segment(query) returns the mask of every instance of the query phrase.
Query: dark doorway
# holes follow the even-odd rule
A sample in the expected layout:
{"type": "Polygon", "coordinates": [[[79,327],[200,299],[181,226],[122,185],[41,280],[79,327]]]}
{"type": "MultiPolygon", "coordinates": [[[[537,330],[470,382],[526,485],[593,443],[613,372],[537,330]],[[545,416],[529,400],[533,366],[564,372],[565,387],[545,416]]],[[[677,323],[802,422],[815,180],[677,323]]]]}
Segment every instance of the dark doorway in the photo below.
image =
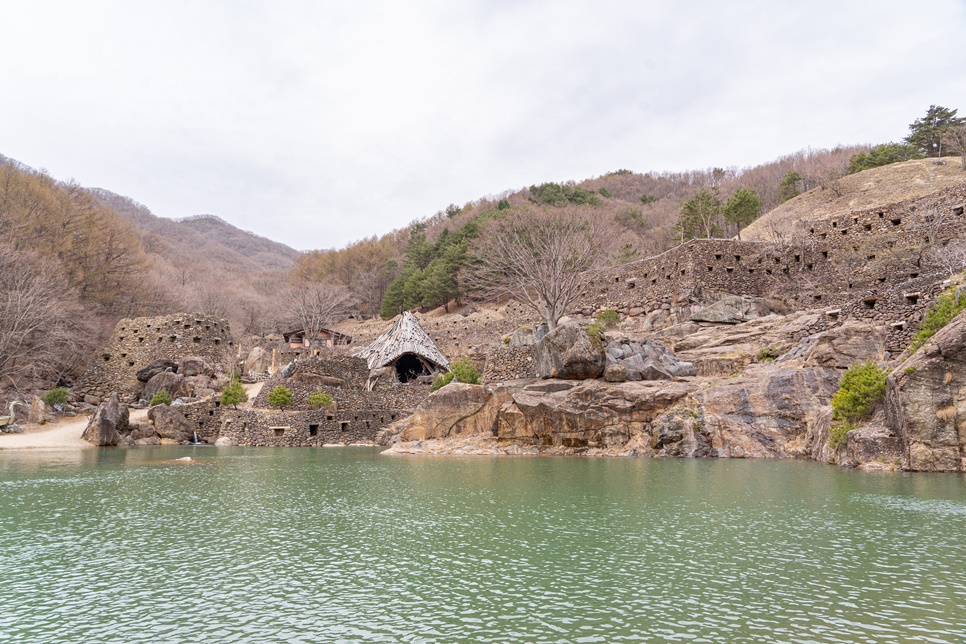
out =
{"type": "Polygon", "coordinates": [[[423,375],[429,375],[429,371],[426,366],[420,358],[413,354],[404,354],[395,362],[395,368],[398,380],[403,383],[409,382],[423,375]]]}

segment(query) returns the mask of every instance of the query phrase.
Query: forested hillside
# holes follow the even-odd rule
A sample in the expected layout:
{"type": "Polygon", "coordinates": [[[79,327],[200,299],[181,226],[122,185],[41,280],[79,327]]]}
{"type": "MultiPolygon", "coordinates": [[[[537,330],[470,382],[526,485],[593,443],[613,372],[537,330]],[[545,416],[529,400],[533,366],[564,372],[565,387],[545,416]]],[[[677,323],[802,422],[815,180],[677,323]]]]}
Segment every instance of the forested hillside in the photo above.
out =
{"type": "MultiPolygon", "coordinates": [[[[305,253],[296,260],[292,279],[299,283],[339,284],[349,291],[362,314],[391,316],[403,308],[446,306],[447,302],[474,291],[472,275],[476,249],[483,244],[489,230],[501,227],[501,221],[559,215],[594,222],[603,241],[599,263],[622,263],[658,254],[692,236],[732,236],[757,216],[816,186],[829,186],[846,173],[851,158],[869,146],[852,146],[825,150],[806,150],[751,168],[721,168],[684,172],[638,173],[622,169],[580,182],[546,183],[481,199],[461,207],[453,204],[431,216],[379,237],[371,237],[339,250],[324,250],[305,253]],[[721,226],[682,225],[682,206],[692,200],[706,195],[720,210],[727,208],[729,201],[753,193],[756,197],[751,214],[727,218],[721,226]]],[[[487,290],[476,290],[475,296],[485,296],[487,290]]]]}
{"type": "Polygon", "coordinates": [[[22,389],[75,376],[121,317],[162,314],[185,309],[227,319],[240,332],[262,332],[278,328],[282,297],[296,251],[239,229],[208,215],[175,222],[154,216],[145,206],[104,190],[89,190],[73,182],[63,182],[4,157],[0,157],[0,331],[0,386],[22,389]]]}

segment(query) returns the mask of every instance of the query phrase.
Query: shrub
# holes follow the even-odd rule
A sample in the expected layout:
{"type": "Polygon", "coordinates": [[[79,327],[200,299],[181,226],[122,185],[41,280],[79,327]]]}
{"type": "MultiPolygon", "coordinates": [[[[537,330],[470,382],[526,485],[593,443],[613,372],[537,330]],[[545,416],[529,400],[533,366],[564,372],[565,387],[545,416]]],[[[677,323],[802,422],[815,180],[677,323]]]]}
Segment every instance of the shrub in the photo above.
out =
{"type": "Polygon", "coordinates": [[[766,346],[761,348],[758,353],[759,362],[770,362],[775,360],[780,356],[780,352],[775,348],[770,346],[766,346]]]}
{"type": "Polygon", "coordinates": [[[938,298],[929,309],[920,325],[919,330],[915,333],[909,346],[910,352],[915,352],[930,338],[961,312],[966,308],[966,293],[958,294],[954,291],[949,291],[938,298]]]}
{"type": "Polygon", "coordinates": [[[237,380],[232,380],[221,394],[220,402],[222,406],[237,406],[238,403],[242,403],[248,401],[249,397],[243,385],[237,380]]]}
{"type": "Polygon", "coordinates": [[[451,371],[436,376],[430,388],[430,392],[434,392],[451,383],[454,378],[454,373],[451,371]]]}
{"type": "Polygon", "coordinates": [[[600,312],[595,318],[596,326],[601,330],[606,330],[615,326],[620,322],[620,316],[618,312],[612,309],[608,309],[600,312]]]}
{"type": "Polygon", "coordinates": [[[317,408],[329,407],[334,402],[331,396],[321,389],[318,389],[308,396],[307,401],[309,404],[317,408]]]}
{"type": "Polygon", "coordinates": [[[150,402],[150,406],[161,405],[159,404],[170,405],[173,401],[173,399],[166,389],[161,389],[155,393],[150,402]]]}
{"type": "Polygon", "coordinates": [[[277,385],[268,395],[268,402],[271,407],[282,409],[293,404],[294,398],[292,391],[283,385],[277,385]]]}
{"type": "Polygon", "coordinates": [[[436,377],[431,386],[430,391],[436,391],[455,380],[458,382],[470,384],[480,384],[481,380],[480,374],[474,364],[469,360],[465,358],[460,358],[452,363],[449,371],[436,377]]]}
{"type": "Polygon", "coordinates": [[[455,379],[459,382],[471,384],[480,384],[481,380],[479,372],[472,362],[465,358],[460,358],[452,363],[450,370],[454,375],[455,379]]]}
{"type": "Polygon", "coordinates": [[[63,405],[67,403],[69,399],[69,393],[67,389],[62,387],[59,387],[52,389],[45,394],[42,399],[45,404],[50,407],[54,407],[56,405],[63,405]]]}
{"type": "Polygon", "coordinates": [[[887,370],[879,367],[874,361],[870,360],[862,363],[855,363],[846,371],[839,385],[839,389],[832,399],[833,423],[829,441],[831,447],[838,449],[845,445],[845,436],[848,431],[870,417],[876,406],[885,394],[887,370]]]}

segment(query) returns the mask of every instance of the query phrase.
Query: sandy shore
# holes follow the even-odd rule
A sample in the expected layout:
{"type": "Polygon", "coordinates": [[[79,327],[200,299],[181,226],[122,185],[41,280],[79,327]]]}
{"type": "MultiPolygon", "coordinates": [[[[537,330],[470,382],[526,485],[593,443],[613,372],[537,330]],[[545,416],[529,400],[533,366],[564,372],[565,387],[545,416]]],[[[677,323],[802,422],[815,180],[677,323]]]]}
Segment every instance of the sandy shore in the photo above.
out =
{"type": "MultiPolygon", "coordinates": [[[[88,415],[69,418],[63,418],[51,423],[39,425],[22,422],[18,424],[25,429],[24,433],[16,434],[0,433],[0,450],[27,449],[86,449],[93,446],[80,438],[89,422],[88,415]]],[[[133,422],[146,422],[148,409],[131,409],[129,419],[133,422]]],[[[251,400],[257,396],[264,383],[261,382],[245,386],[251,400]]]]}
{"type": "MultiPolygon", "coordinates": [[[[88,415],[69,418],[64,418],[51,423],[40,425],[21,422],[19,425],[25,429],[24,433],[16,434],[0,433],[0,450],[29,449],[86,449],[93,446],[80,438],[89,421],[88,415]]],[[[131,410],[130,420],[140,422],[147,418],[147,409],[131,410]]]]}

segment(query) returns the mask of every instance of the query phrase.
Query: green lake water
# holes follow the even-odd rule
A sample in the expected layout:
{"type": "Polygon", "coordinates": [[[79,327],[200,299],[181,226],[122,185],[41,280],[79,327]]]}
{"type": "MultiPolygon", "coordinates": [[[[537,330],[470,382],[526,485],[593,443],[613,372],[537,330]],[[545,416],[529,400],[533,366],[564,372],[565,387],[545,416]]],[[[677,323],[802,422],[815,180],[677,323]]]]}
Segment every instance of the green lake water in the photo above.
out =
{"type": "Polygon", "coordinates": [[[872,474],[801,462],[503,457],[385,457],[373,449],[252,449],[205,447],[0,453],[0,642],[961,642],[966,641],[966,478],[960,475],[872,474]]]}

